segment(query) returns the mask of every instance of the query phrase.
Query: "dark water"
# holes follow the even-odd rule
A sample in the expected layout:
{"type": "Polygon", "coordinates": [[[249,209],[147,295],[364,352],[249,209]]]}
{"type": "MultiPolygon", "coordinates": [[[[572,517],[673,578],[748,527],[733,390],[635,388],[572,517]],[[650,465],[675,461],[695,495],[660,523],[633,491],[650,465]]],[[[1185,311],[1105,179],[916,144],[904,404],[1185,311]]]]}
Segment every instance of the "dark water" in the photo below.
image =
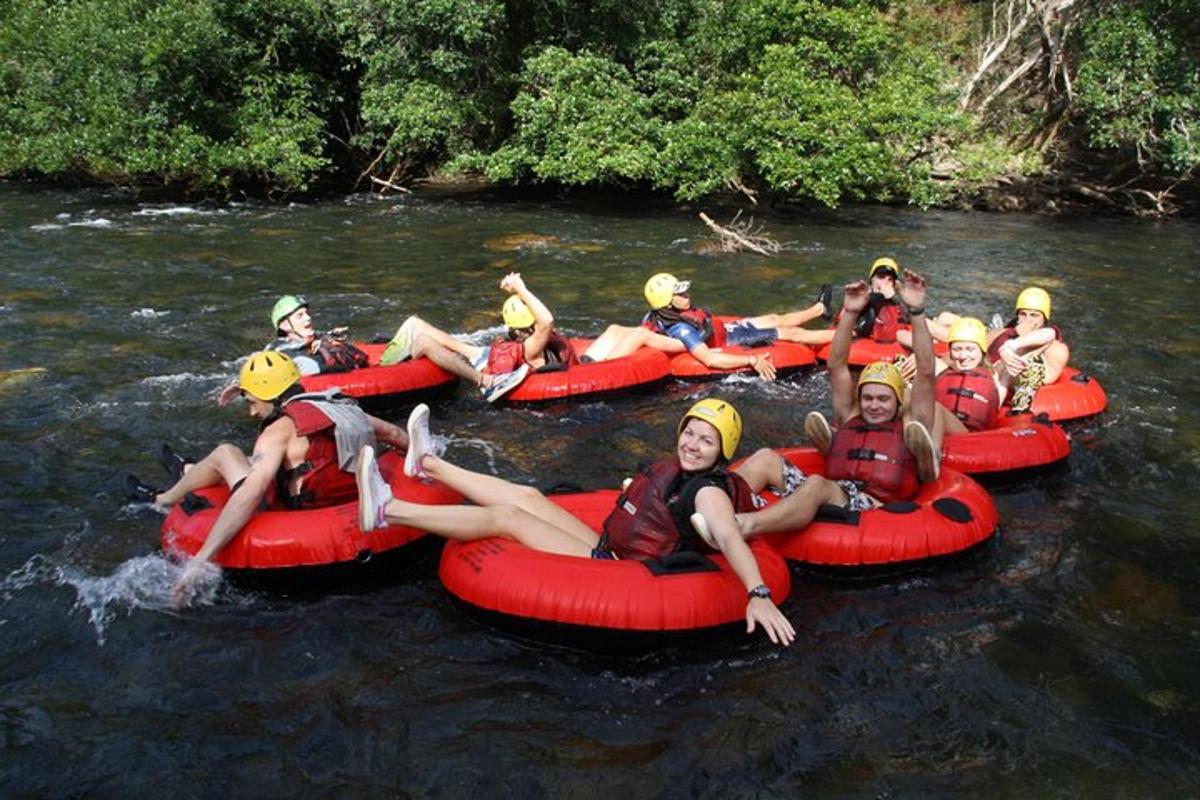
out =
{"type": "MultiPolygon", "coordinates": [[[[442,796],[469,791],[501,796],[1174,797],[1200,794],[1200,535],[1200,448],[1197,301],[1200,229],[1193,225],[866,210],[763,220],[788,249],[776,259],[694,255],[707,230],[690,212],[510,203],[458,197],[216,209],[141,205],[121,196],[0,187],[0,321],[5,345],[0,370],[0,797],[442,796]],[[854,279],[882,252],[925,271],[933,284],[930,304],[991,317],[1028,281],[1050,287],[1077,364],[1098,376],[1111,396],[1108,414],[1074,426],[1070,471],[1001,494],[1003,537],[968,562],[865,586],[799,576],[787,607],[799,641],[786,652],[746,636],[621,661],[523,644],[477,626],[448,601],[428,562],[377,586],[296,597],[222,585],[209,605],[180,614],[166,609],[165,594],[177,569],[157,552],[159,516],[121,504],[122,471],[160,478],[152,452],[162,440],[199,454],[221,440],[251,441],[248,420],[215,407],[214,396],[243,355],[268,338],[268,307],[280,292],[305,293],[320,325],[348,324],[365,338],[415,312],[453,331],[482,331],[497,322],[502,273],[520,269],[570,332],[596,333],[604,322],[636,320],[645,276],[663,268],[694,279],[697,302],[745,314],[808,304],[821,282],[854,279]],[[545,247],[518,247],[502,237],[529,233],[558,238],[545,247]]],[[[614,486],[635,462],[669,447],[673,422],[689,401],[713,392],[736,400],[749,420],[743,449],[795,442],[803,412],[829,404],[827,381],[818,372],[772,387],[749,381],[670,387],[659,394],[533,411],[489,408],[465,390],[435,410],[434,428],[451,433],[451,455],[474,466],[532,482],[614,486]]]]}

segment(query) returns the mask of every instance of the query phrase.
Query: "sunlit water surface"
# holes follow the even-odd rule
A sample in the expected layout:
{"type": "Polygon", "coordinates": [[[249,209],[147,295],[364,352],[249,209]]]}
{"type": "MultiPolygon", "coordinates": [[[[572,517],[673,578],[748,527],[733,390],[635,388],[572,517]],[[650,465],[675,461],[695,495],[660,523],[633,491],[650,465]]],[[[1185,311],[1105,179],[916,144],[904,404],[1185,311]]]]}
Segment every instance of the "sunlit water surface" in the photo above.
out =
{"type": "MultiPolygon", "coordinates": [[[[1200,536],[1200,448],[1197,303],[1200,227],[1107,220],[849,209],[834,215],[768,215],[757,220],[787,246],[779,257],[700,255],[707,231],[691,211],[619,205],[513,202],[475,196],[370,198],[289,207],[148,205],[120,195],[0,186],[0,327],[0,437],[0,795],[8,797],[447,796],[473,790],[480,796],[1166,797],[1200,793],[1200,536]],[[268,308],[279,293],[304,293],[320,325],[348,324],[362,339],[391,330],[412,312],[451,330],[486,337],[498,322],[500,276],[517,269],[554,310],[562,329],[583,335],[642,314],[641,282],[662,268],[693,279],[696,302],[739,314],[807,306],[822,283],[860,278],[873,257],[887,253],[929,275],[931,308],[1006,315],[1017,289],[1032,281],[1050,288],[1077,365],[1099,377],[1111,397],[1107,414],[1072,426],[1070,471],[1000,493],[1003,535],[968,561],[865,585],[799,574],[786,609],[799,633],[788,651],[744,634],[631,659],[608,659],[520,642],[475,624],[439,589],[432,559],[372,585],[296,595],[220,583],[195,610],[171,612],[165,597],[178,568],[158,551],[158,515],[122,502],[126,470],[162,480],[153,453],[162,441],[197,454],[224,440],[250,444],[254,427],[239,411],[217,409],[214,397],[245,355],[269,338],[268,308]]],[[[734,399],[749,420],[742,450],[796,442],[804,412],[829,406],[828,382],[818,371],[771,386],[748,380],[669,386],[658,393],[532,411],[491,408],[464,387],[434,409],[434,428],[449,435],[451,455],[471,466],[532,483],[614,486],[637,462],[669,448],[674,421],[691,400],[711,394],[734,399]]]]}

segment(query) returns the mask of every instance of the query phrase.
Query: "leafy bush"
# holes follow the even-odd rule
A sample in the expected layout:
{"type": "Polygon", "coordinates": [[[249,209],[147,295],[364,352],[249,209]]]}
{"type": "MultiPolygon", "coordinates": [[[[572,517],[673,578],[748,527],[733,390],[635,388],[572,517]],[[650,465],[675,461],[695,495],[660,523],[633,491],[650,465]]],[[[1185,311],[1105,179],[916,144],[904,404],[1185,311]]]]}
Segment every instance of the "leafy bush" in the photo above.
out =
{"type": "Polygon", "coordinates": [[[201,191],[229,185],[234,176],[253,178],[268,190],[301,191],[329,161],[324,151],[332,87],[319,76],[323,65],[310,62],[324,51],[312,41],[326,36],[317,4],[295,0],[258,0],[242,3],[206,3],[183,0],[85,0],[54,2],[28,0],[8,5],[0,38],[0,81],[6,92],[0,107],[0,173],[22,171],[109,181],[151,180],[186,184],[201,191]]]}
{"type": "Polygon", "coordinates": [[[1195,0],[1161,1],[1112,5],[1088,22],[1082,33],[1084,45],[1076,80],[1077,104],[1085,119],[1088,142],[1094,147],[1123,151],[1145,168],[1156,165],[1178,174],[1200,166],[1200,59],[1197,55],[1197,19],[1200,15],[1200,3],[1195,0]]]}

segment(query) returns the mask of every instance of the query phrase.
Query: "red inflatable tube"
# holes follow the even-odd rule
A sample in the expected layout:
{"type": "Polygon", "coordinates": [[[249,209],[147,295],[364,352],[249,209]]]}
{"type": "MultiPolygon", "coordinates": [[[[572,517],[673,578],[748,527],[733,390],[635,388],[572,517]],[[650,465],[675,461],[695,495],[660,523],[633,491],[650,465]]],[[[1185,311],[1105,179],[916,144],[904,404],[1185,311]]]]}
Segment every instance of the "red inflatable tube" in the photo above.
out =
{"type": "MultiPolygon", "coordinates": [[[[963,552],[988,540],[998,528],[998,514],[990,495],[977,483],[962,473],[944,468],[937,482],[922,485],[921,491],[911,502],[891,504],[864,512],[848,513],[839,519],[820,516],[803,530],[766,535],[762,537],[788,559],[811,565],[832,568],[864,568],[904,565],[963,552]]],[[[791,448],[779,451],[807,474],[824,474],[824,457],[813,448],[791,448]]]]}
{"type": "MultiPolygon", "coordinates": [[[[672,566],[673,556],[660,561],[602,560],[552,554],[531,550],[508,539],[490,538],[467,543],[448,542],[442,554],[439,577],[449,592],[464,603],[499,616],[588,629],[594,632],[675,632],[704,630],[744,621],[748,592],[721,555],[679,554],[683,563],[672,566]]],[[[553,500],[598,531],[619,494],[616,490],[553,496],[553,500]]],[[[750,544],[763,578],[778,604],[790,594],[790,575],[785,561],[763,541],[750,544]]]]}
{"type": "Polygon", "coordinates": [[[966,473],[976,478],[1000,478],[1007,475],[1049,468],[1060,464],[1068,458],[1070,453],[1070,440],[1063,429],[1045,418],[1023,415],[1015,418],[1001,418],[1004,427],[981,431],[947,435],[943,442],[943,467],[966,473]]]}
{"type": "MultiPolygon", "coordinates": [[[[308,511],[270,510],[257,512],[242,530],[217,555],[214,561],[223,568],[242,570],[268,570],[334,565],[402,548],[427,534],[412,528],[395,526],[364,534],[358,528],[357,501],[308,511]]],[[[173,507],[163,522],[161,540],[164,551],[192,557],[201,547],[229,496],[229,491],[223,486],[199,490],[194,494],[205,502],[206,507],[196,509],[190,499],[173,507]]],[[[379,458],[380,469],[388,478],[396,497],[427,504],[451,504],[462,502],[459,494],[439,484],[427,485],[402,475],[402,458],[390,451],[379,458]]]]}
{"type": "MultiPolygon", "coordinates": [[[[907,356],[911,351],[898,342],[880,343],[866,337],[852,340],[848,361],[851,367],[861,367],[876,361],[891,361],[897,356],[907,356]]],[[[832,346],[831,342],[823,346],[816,351],[817,358],[824,362],[828,361],[832,346]]],[[[903,329],[911,329],[908,325],[903,329]]]]}
{"type": "Polygon", "coordinates": [[[1054,383],[1043,386],[1036,393],[1030,410],[1033,416],[1044,415],[1053,421],[1067,421],[1100,414],[1105,410],[1107,403],[1106,394],[1096,379],[1071,367],[1066,367],[1054,383]]]}
{"type": "Polygon", "coordinates": [[[367,353],[371,366],[341,373],[330,373],[308,376],[301,378],[301,385],[307,392],[318,392],[337,387],[348,396],[364,399],[426,391],[449,385],[456,380],[456,376],[442,369],[426,358],[411,359],[400,363],[386,366],[379,366],[378,361],[387,345],[355,342],[355,346],[367,353]]]}
{"type": "MultiPolygon", "coordinates": [[[[536,402],[588,396],[642,388],[663,380],[668,376],[669,358],[664,352],[647,347],[642,347],[629,356],[608,361],[576,364],[566,370],[532,373],[503,399],[512,402],[536,402]]],[[[571,344],[577,354],[583,354],[592,343],[592,339],[572,339],[571,344]]]]}
{"type": "MultiPolygon", "coordinates": [[[[763,347],[746,347],[725,345],[720,348],[721,352],[744,356],[750,355],[761,356],[769,355],[778,373],[785,373],[816,364],[816,358],[813,349],[806,345],[793,342],[778,341],[771,345],[763,347]]],[[[752,365],[728,369],[715,369],[705,365],[689,353],[679,353],[670,357],[670,374],[674,377],[684,379],[698,379],[717,378],[731,374],[743,373],[756,374],[752,365]]],[[[730,316],[714,316],[714,325],[732,322],[741,318],[730,316]]]]}

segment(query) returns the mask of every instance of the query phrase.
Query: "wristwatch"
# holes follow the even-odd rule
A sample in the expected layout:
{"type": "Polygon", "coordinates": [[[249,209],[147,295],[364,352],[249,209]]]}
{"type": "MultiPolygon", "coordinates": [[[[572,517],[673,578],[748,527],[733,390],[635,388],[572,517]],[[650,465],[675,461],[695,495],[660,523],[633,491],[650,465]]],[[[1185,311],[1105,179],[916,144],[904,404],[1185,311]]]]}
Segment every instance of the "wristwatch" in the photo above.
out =
{"type": "Polygon", "coordinates": [[[749,598],[757,598],[770,599],[771,594],[769,587],[765,584],[761,584],[749,590],[748,595],[749,598]]]}

